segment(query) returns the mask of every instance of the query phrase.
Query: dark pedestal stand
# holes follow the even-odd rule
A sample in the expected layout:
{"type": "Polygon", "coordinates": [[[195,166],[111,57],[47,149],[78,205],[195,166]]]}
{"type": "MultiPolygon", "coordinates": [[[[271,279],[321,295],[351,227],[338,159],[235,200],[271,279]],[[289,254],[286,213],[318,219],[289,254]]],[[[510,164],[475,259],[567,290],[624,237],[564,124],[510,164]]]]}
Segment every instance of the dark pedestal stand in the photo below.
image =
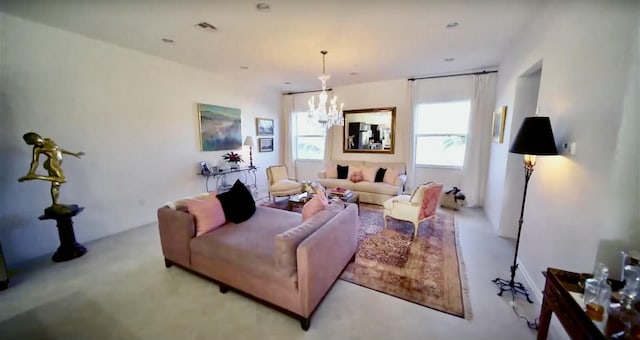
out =
{"type": "Polygon", "coordinates": [[[87,249],[76,241],[73,226],[72,218],[84,210],[84,208],[74,204],[72,205],[56,205],[45,209],[45,214],[39,217],[40,220],[44,220],[51,219],[56,220],[60,242],[60,246],[59,247],[52,257],[53,262],[62,262],[71,260],[83,256],[87,251],[87,249]]]}

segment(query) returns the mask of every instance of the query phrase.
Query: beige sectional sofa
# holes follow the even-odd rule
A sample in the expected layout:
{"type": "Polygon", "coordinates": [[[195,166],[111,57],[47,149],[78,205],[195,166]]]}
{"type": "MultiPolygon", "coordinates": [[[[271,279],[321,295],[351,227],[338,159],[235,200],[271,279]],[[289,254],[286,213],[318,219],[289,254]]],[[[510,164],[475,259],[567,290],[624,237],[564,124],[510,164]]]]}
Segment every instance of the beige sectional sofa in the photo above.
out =
{"type": "Polygon", "coordinates": [[[185,208],[164,206],[157,210],[161,243],[166,266],[178,265],[212,279],[220,285],[220,291],[224,293],[231,288],[271,305],[299,319],[304,330],[309,328],[311,315],[354,255],[357,245],[358,212],[355,204],[340,205],[336,204],[303,222],[301,214],[257,205],[255,214],[246,221],[238,224],[230,222],[205,234],[195,237],[196,228],[194,218],[185,208]]]}
{"type": "MultiPolygon", "coordinates": [[[[326,169],[319,172],[317,182],[323,186],[329,188],[339,187],[348,189],[358,194],[360,202],[382,205],[388,199],[394,197],[403,193],[404,187],[407,179],[405,163],[386,163],[363,161],[334,161],[326,166],[331,166],[339,165],[359,168],[368,167],[391,169],[399,170],[399,174],[392,184],[382,182],[360,181],[356,183],[352,182],[349,178],[345,179],[327,178],[327,173],[326,169]]],[[[352,173],[350,169],[349,175],[352,173]]]]}

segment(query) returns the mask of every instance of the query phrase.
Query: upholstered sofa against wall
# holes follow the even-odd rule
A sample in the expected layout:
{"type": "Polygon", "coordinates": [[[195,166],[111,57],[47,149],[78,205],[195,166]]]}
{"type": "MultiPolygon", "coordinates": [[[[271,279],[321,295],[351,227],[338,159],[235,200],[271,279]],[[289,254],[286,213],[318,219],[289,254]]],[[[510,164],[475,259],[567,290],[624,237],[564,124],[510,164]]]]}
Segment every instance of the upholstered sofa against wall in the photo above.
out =
{"type": "Polygon", "coordinates": [[[406,172],[406,168],[404,163],[384,163],[364,161],[334,161],[327,164],[326,168],[318,173],[318,177],[317,182],[323,186],[329,188],[334,188],[339,187],[351,190],[359,195],[360,202],[382,205],[388,199],[394,197],[403,193],[405,183],[407,179],[406,172]],[[349,167],[346,180],[338,178],[337,165],[349,167]],[[385,175],[380,182],[375,182],[375,176],[380,168],[386,169],[385,175]],[[374,178],[371,178],[372,171],[374,178]],[[358,176],[358,173],[363,176],[358,176]]]}

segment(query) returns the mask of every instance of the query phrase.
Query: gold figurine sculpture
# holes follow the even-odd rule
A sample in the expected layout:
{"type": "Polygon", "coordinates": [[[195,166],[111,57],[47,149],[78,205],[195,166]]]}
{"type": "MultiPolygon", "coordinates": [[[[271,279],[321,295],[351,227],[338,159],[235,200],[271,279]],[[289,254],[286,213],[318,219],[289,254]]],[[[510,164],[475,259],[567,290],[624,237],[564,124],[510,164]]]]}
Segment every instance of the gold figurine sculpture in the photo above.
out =
{"type": "Polygon", "coordinates": [[[51,182],[51,195],[53,208],[59,206],[58,201],[59,191],[61,184],[67,182],[62,169],[63,154],[71,155],[80,158],[85,152],[80,152],[74,153],[61,148],[51,139],[42,137],[36,133],[30,132],[23,135],[23,139],[29,145],[33,145],[33,151],[31,164],[28,174],[18,179],[19,182],[30,180],[43,180],[51,182]],[[47,157],[47,160],[43,163],[43,167],[48,171],[48,175],[42,175],[34,173],[38,169],[40,153],[47,157]]]}

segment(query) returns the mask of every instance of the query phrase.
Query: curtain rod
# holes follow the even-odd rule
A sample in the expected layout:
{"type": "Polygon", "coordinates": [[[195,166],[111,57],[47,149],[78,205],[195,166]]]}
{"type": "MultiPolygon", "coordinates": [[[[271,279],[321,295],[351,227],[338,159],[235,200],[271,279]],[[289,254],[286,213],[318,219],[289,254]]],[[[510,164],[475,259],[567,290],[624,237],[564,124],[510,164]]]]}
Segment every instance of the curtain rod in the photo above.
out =
{"type": "MultiPolygon", "coordinates": [[[[283,93],[283,95],[301,94],[306,93],[316,92],[320,92],[323,90],[319,89],[321,90],[311,90],[307,91],[291,92],[283,93]]],[[[332,88],[329,88],[325,90],[328,91],[332,91],[332,88]]]]}
{"type": "Polygon", "coordinates": [[[493,70],[489,71],[484,70],[479,72],[474,72],[455,74],[446,75],[430,76],[422,77],[408,78],[408,81],[412,81],[424,79],[432,79],[436,78],[453,77],[459,76],[474,75],[487,74],[491,73],[495,73],[499,72],[497,70],[493,70]]]}

